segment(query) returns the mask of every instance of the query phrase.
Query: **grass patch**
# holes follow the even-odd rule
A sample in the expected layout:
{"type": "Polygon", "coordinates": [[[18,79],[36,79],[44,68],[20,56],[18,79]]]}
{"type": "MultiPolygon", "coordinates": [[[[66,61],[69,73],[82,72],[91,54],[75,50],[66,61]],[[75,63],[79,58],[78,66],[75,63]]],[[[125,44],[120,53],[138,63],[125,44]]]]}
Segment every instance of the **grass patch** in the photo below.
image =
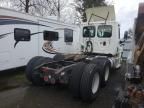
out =
{"type": "Polygon", "coordinates": [[[22,86],[22,87],[28,85],[29,83],[29,82],[26,78],[24,72],[21,72],[10,76],[9,75],[7,76],[5,76],[2,77],[1,75],[0,84],[0,91],[3,91],[15,88],[22,86]]]}
{"type": "Polygon", "coordinates": [[[27,80],[24,73],[23,74],[19,74],[9,78],[11,79],[9,80],[14,80],[18,82],[22,82],[27,80]]]}

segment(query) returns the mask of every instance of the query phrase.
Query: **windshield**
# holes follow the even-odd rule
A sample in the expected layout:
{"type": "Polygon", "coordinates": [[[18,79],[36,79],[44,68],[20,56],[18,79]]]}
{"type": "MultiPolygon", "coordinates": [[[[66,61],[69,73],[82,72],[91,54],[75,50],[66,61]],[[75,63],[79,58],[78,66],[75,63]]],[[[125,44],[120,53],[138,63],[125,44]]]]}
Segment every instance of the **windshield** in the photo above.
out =
{"type": "Polygon", "coordinates": [[[97,36],[101,38],[108,38],[112,36],[112,26],[110,25],[99,25],[98,27],[97,36]]]}
{"type": "Polygon", "coordinates": [[[83,29],[83,37],[95,37],[95,26],[85,26],[83,29]]]}

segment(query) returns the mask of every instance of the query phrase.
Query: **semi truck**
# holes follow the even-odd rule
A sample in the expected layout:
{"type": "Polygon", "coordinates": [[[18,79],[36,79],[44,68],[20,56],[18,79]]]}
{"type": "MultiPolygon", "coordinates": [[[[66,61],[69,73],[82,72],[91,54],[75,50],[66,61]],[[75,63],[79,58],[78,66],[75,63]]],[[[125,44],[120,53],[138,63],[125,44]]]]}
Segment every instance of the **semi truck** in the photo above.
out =
{"type": "Polygon", "coordinates": [[[10,68],[26,65],[26,71],[25,71],[27,79],[35,85],[43,85],[48,84],[52,85],[59,84],[69,85],[70,90],[74,97],[79,97],[85,101],[90,101],[95,99],[99,90],[99,88],[105,86],[108,82],[110,73],[112,70],[120,68],[121,64],[121,59],[122,49],[120,45],[120,25],[116,22],[115,17],[114,6],[108,6],[106,7],[99,7],[95,9],[91,9],[87,10],[87,14],[88,22],[78,25],[67,24],[54,20],[46,19],[25,14],[14,11],[7,9],[0,8],[1,27],[0,27],[2,31],[0,37],[0,48],[2,49],[0,55],[1,67],[0,69],[3,70],[10,68]],[[102,10],[104,14],[99,14],[102,10]]]}

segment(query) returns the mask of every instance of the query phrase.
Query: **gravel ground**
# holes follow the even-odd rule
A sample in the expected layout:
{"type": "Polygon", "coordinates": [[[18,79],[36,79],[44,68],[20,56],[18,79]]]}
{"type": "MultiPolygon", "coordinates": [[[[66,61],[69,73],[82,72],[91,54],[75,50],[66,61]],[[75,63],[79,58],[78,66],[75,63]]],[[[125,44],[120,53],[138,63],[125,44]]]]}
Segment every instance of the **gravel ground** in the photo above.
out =
{"type": "Polygon", "coordinates": [[[23,74],[13,75],[12,76],[12,77],[1,78],[0,82],[1,86],[0,88],[4,88],[2,89],[0,89],[0,108],[111,108],[114,100],[115,98],[115,94],[116,94],[115,90],[121,86],[124,85],[124,75],[126,68],[125,70],[125,65],[124,63],[121,69],[111,73],[111,77],[109,82],[105,88],[101,88],[97,97],[96,100],[91,103],[85,103],[83,102],[79,99],[72,98],[72,97],[69,91],[68,87],[58,86],[52,86],[36,87],[29,84],[26,80],[23,74]],[[18,85],[13,88],[12,86],[11,88],[11,82],[13,86],[14,85],[18,85]],[[3,83],[6,81],[8,83],[3,83]]]}

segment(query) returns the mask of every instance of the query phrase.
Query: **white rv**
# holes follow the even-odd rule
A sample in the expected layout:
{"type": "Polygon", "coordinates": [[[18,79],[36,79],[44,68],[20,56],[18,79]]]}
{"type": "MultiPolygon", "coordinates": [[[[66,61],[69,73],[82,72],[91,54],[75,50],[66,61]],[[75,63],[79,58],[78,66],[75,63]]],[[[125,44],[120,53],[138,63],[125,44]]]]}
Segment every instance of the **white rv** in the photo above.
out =
{"type": "Polygon", "coordinates": [[[100,86],[105,86],[109,80],[109,76],[111,69],[119,68],[121,65],[121,55],[122,51],[119,43],[120,33],[120,29],[119,24],[115,21],[115,17],[114,6],[110,7],[103,7],[96,9],[91,9],[87,11],[89,18],[88,22],[79,26],[61,23],[55,20],[46,19],[32,16],[27,14],[24,14],[6,9],[0,8],[0,28],[1,32],[0,37],[0,49],[1,47],[0,56],[0,70],[3,70],[12,68],[22,66],[27,64],[26,73],[27,79],[36,85],[42,85],[46,83],[51,84],[57,84],[55,83],[64,84],[69,84],[72,94],[77,97],[81,97],[83,100],[88,101],[95,99],[98,92],[100,86]],[[103,13],[103,14],[98,15],[95,13],[103,13]],[[94,15],[97,18],[93,18],[94,15]],[[95,12],[98,10],[99,12],[95,12]]]}
{"type": "Polygon", "coordinates": [[[0,8],[0,71],[4,70],[18,67],[26,65],[31,58],[35,56],[39,56],[52,57],[56,52],[69,53],[71,52],[76,53],[78,52],[80,47],[78,46],[79,42],[79,28],[78,26],[61,23],[55,20],[41,18],[22,13],[7,9],[3,8],[0,8]],[[50,33],[54,33],[58,36],[55,41],[51,42],[48,42],[45,38],[45,34],[49,34],[50,33]],[[18,31],[19,35],[17,36],[13,34],[17,33],[18,31]],[[30,33],[30,35],[28,36],[24,36],[28,33],[30,33]],[[72,34],[70,38],[68,34],[72,34]],[[49,31],[53,31],[54,32],[49,32],[49,31]],[[75,38],[72,37],[75,36],[75,38]]]}

